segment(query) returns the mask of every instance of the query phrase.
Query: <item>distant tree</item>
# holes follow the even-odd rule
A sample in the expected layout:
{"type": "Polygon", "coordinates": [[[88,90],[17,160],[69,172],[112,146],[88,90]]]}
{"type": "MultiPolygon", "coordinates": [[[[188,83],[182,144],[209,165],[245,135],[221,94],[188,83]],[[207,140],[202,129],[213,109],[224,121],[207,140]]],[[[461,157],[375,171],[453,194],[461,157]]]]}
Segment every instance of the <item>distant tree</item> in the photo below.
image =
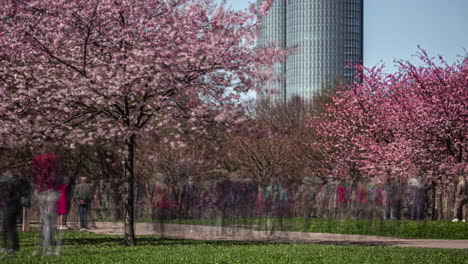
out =
{"type": "Polygon", "coordinates": [[[295,96],[286,102],[280,101],[275,101],[268,97],[265,97],[257,101],[255,112],[255,121],[261,126],[266,127],[278,134],[289,135],[296,133],[305,131],[304,117],[312,111],[312,105],[310,100],[304,99],[298,96],[295,96]]]}
{"type": "Polygon", "coordinates": [[[228,151],[226,157],[233,167],[247,175],[251,175],[258,183],[265,184],[271,183],[273,180],[282,179],[287,180],[296,179],[301,176],[304,168],[303,164],[297,158],[297,151],[287,138],[270,137],[263,137],[237,136],[229,139],[228,151]]]}

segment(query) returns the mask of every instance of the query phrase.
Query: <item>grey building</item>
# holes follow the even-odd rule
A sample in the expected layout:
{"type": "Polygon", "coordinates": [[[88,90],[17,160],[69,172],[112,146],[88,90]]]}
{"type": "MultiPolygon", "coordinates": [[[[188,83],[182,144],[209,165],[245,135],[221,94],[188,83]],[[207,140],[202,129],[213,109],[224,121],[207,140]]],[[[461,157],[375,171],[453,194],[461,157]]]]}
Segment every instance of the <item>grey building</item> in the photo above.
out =
{"type": "MultiPolygon", "coordinates": [[[[351,64],[362,64],[363,58],[363,0],[276,0],[268,14],[262,21],[262,34],[258,45],[264,45],[271,43],[287,48],[297,48],[293,54],[287,58],[286,63],[275,65],[276,76],[284,76],[280,81],[267,84],[260,96],[269,96],[276,100],[287,100],[296,95],[305,99],[310,98],[325,86],[332,83],[336,80],[354,81],[355,70],[347,66],[351,64]]],[[[259,4],[264,0],[258,0],[259,4]]]]}

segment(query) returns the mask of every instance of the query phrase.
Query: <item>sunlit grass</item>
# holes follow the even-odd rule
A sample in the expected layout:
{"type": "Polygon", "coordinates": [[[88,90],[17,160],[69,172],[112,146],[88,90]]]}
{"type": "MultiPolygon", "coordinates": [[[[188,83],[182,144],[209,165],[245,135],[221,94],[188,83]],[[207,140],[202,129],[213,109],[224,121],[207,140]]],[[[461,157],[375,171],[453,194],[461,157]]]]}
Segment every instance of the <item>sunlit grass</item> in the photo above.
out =
{"type": "Polygon", "coordinates": [[[163,239],[149,236],[139,236],[137,247],[125,247],[121,237],[107,235],[85,234],[73,232],[65,232],[61,256],[55,257],[31,257],[37,238],[37,234],[21,233],[21,243],[22,247],[19,253],[7,255],[0,255],[0,264],[17,263],[25,264],[32,263],[58,263],[62,264],[95,263],[203,263],[384,263],[388,264],[395,263],[468,263],[468,251],[462,250],[428,249],[375,246],[334,245],[298,244],[281,244],[246,242],[198,241],[163,239]]]}

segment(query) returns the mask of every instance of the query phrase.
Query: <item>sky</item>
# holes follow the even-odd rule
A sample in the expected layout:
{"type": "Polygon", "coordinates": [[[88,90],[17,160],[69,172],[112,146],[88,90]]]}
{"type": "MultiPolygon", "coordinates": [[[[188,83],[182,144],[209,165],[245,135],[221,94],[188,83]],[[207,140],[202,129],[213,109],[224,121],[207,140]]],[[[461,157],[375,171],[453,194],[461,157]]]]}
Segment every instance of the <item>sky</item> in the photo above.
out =
{"type": "MultiPolygon", "coordinates": [[[[418,45],[433,56],[442,55],[448,62],[452,63],[468,53],[468,0],[365,0],[364,7],[364,65],[368,67],[374,66],[380,63],[384,63],[388,71],[395,71],[394,63],[395,59],[407,60],[417,63],[417,59],[413,56],[418,52],[418,45]]],[[[228,4],[237,9],[242,9],[248,7],[249,0],[228,0],[228,4]]]]}

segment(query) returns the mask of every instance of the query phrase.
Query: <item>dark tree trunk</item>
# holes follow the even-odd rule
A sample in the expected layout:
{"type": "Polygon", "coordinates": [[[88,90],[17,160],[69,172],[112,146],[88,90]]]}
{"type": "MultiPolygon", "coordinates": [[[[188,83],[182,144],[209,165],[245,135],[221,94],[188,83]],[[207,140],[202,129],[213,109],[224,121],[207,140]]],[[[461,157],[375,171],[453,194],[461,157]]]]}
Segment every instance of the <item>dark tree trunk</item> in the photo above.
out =
{"type": "Polygon", "coordinates": [[[432,207],[433,207],[432,216],[432,220],[438,220],[439,216],[439,214],[437,212],[437,200],[436,202],[437,196],[437,189],[438,185],[434,182],[433,181],[432,189],[431,198],[433,202],[432,207]]]}
{"type": "Polygon", "coordinates": [[[135,139],[135,135],[130,135],[130,137],[126,140],[125,145],[125,154],[124,183],[124,234],[125,244],[128,246],[136,246],[135,233],[135,225],[134,204],[135,192],[134,184],[135,186],[134,169],[134,161],[135,139]]]}

